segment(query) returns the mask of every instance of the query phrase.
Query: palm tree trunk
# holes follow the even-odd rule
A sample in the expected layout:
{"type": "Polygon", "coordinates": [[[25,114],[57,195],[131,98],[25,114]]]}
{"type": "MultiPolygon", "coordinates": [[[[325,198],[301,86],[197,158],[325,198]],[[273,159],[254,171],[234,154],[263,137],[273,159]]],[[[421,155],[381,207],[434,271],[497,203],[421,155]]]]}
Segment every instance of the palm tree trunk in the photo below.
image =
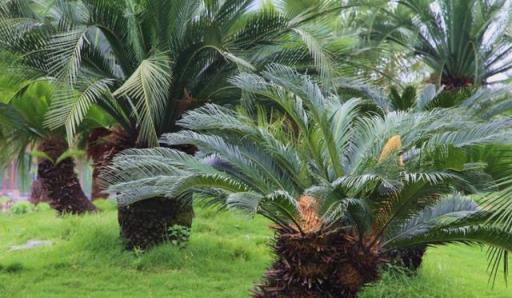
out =
{"type": "Polygon", "coordinates": [[[106,198],[107,195],[101,182],[100,177],[102,170],[105,166],[108,166],[111,161],[106,159],[114,155],[109,151],[115,150],[113,145],[109,143],[107,138],[111,133],[111,131],[105,128],[95,128],[90,134],[87,140],[86,150],[88,158],[92,160],[93,173],[92,174],[92,186],[91,199],[94,200],[100,198],[106,198]]]}
{"type": "MultiPolygon", "coordinates": [[[[118,208],[118,220],[121,230],[121,235],[128,249],[147,249],[164,242],[167,240],[173,240],[168,232],[170,227],[177,226],[181,226],[189,229],[191,228],[194,215],[193,204],[184,204],[176,199],[168,198],[158,198],[158,197],[137,202],[128,206],[118,208]]],[[[191,148],[187,146],[183,146],[178,149],[191,154],[195,152],[195,148],[191,148]]]]}
{"type": "Polygon", "coordinates": [[[391,250],[385,254],[385,258],[387,258],[393,265],[407,269],[408,272],[413,274],[417,272],[422,263],[423,257],[427,250],[427,246],[423,245],[414,247],[401,249],[391,250]]]}
{"type": "Polygon", "coordinates": [[[452,77],[445,75],[443,75],[441,79],[441,85],[445,86],[445,90],[455,91],[458,90],[466,88],[471,87],[474,85],[474,80],[471,78],[464,78],[452,77]]]}
{"type": "Polygon", "coordinates": [[[32,183],[31,190],[31,194],[29,200],[31,203],[36,205],[42,202],[48,202],[49,200],[48,196],[47,191],[44,187],[40,178],[38,176],[32,183]]]}
{"type": "MultiPolygon", "coordinates": [[[[127,248],[147,249],[168,240],[168,229],[173,226],[178,225],[190,228],[194,214],[192,205],[188,204],[184,205],[176,200],[165,198],[152,198],[132,204],[128,206],[118,208],[118,220],[120,227],[121,236],[127,248]]],[[[100,181],[101,172],[112,163],[113,158],[120,152],[127,149],[139,147],[135,139],[131,138],[130,135],[120,128],[114,128],[107,133],[103,130],[98,130],[91,135],[88,141],[88,154],[93,160],[94,169],[93,172],[93,177],[96,182],[96,192],[99,197],[105,196],[100,181]]],[[[188,148],[179,148],[186,152],[188,148]]]]}
{"type": "Polygon", "coordinates": [[[39,158],[38,163],[38,177],[41,184],[41,188],[45,190],[51,207],[55,209],[61,214],[81,214],[87,212],[96,210],[95,206],[87,199],[82,189],[77,176],[74,171],[75,165],[73,158],[67,158],[58,163],[54,163],[68,148],[68,144],[64,139],[54,136],[50,136],[43,140],[38,146],[38,150],[43,152],[50,157],[53,161],[43,158],[39,158]]]}
{"type": "Polygon", "coordinates": [[[189,228],[191,227],[194,214],[193,209],[191,204],[184,205],[180,202],[176,200],[165,198],[152,198],[135,203],[125,207],[118,208],[118,219],[121,229],[121,235],[128,249],[147,249],[162,243],[167,240],[172,240],[168,234],[168,229],[176,225],[189,228]]]}
{"type": "Polygon", "coordinates": [[[365,284],[375,281],[379,278],[378,267],[383,261],[379,254],[378,249],[367,249],[361,245],[366,241],[359,241],[357,236],[342,230],[335,229],[325,230],[321,229],[317,231],[304,234],[297,232],[292,228],[288,229],[281,228],[276,231],[276,238],[272,248],[277,258],[266,274],[264,282],[253,290],[253,297],[262,298],[292,297],[297,298],[356,297],[357,293],[365,284]]]}

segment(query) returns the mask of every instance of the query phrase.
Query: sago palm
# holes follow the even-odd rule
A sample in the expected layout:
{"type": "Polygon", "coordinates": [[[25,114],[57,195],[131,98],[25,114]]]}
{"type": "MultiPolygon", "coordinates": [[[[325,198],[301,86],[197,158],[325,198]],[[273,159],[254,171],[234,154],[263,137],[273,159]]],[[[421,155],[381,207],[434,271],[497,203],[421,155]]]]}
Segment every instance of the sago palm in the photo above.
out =
{"type": "MultiPolygon", "coordinates": [[[[257,70],[272,61],[292,65],[322,73],[325,66],[332,67],[332,63],[327,63],[321,47],[303,25],[314,19],[321,18],[340,9],[337,1],[317,1],[316,6],[297,15],[289,16],[273,9],[257,10],[252,9],[252,0],[176,1],[159,0],[151,1],[111,1],[103,0],[57,1],[8,0],[2,5],[1,44],[4,48],[23,55],[22,62],[32,70],[35,78],[49,78],[65,82],[71,90],[62,90],[50,109],[46,124],[51,128],[64,125],[71,138],[91,106],[98,106],[112,116],[118,124],[107,134],[98,130],[91,138],[90,151],[97,166],[107,166],[115,154],[127,148],[157,146],[160,134],[177,130],[175,122],[185,110],[208,101],[225,102],[239,99],[240,91],[227,83],[227,79],[242,69],[257,70]]],[[[128,241],[128,246],[146,247],[162,240],[167,226],[177,224],[190,226],[193,212],[190,206],[177,205],[174,201],[157,199],[121,208],[119,217],[123,234],[128,241]]],[[[194,148],[182,146],[183,150],[193,152],[194,148]]]]}
{"type": "Polygon", "coordinates": [[[491,78],[493,82],[508,79],[508,72],[512,67],[512,51],[510,31],[512,7],[510,1],[504,0],[489,1],[483,0],[403,0],[385,12],[386,20],[376,25],[371,29],[378,36],[395,41],[409,49],[433,70],[432,83],[445,85],[447,90],[451,90],[484,85],[490,83],[491,78]]]}
{"type": "MultiPolygon", "coordinates": [[[[470,114],[485,121],[491,119],[499,118],[512,107],[510,99],[510,91],[507,87],[497,88],[491,88],[481,87],[470,96],[466,98],[458,98],[443,93],[443,88],[438,88],[432,84],[427,84],[421,89],[411,86],[407,86],[400,91],[392,86],[388,96],[384,90],[359,81],[338,79],[336,85],[344,91],[348,91],[366,100],[366,106],[371,111],[383,115],[391,112],[404,111],[423,112],[444,107],[459,106],[465,109],[465,113],[470,114]]],[[[466,156],[467,161],[478,162],[483,162],[487,164],[484,171],[497,179],[509,176],[512,165],[508,146],[500,146],[496,147],[491,145],[474,149],[466,156]]],[[[407,267],[408,271],[415,272],[420,266],[427,247],[425,244],[420,246],[390,251],[389,256],[395,265],[407,267]]],[[[499,183],[499,189],[504,189],[506,185],[499,183]]],[[[489,205],[494,205],[490,198],[489,205]]],[[[445,111],[449,113],[453,110],[449,109],[445,111]]]]}
{"type": "Polygon", "coordinates": [[[160,141],[167,146],[193,144],[199,151],[194,157],[169,148],[131,149],[118,156],[106,178],[111,185],[110,190],[122,205],[158,196],[177,197],[187,203],[193,194],[221,207],[237,208],[266,217],[274,223],[275,237],[272,248],[277,257],[262,282],[253,292],[254,297],[354,297],[362,286],[378,279],[380,265],[387,262],[388,252],[395,249],[426,245],[440,245],[450,243],[482,243],[506,250],[512,249],[512,233],[486,221],[492,214],[461,193],[472,193],[492,187],[495,183],[491,176],[485,174],[483,163],[466,163],[464,156],[467,150],[479,145],[511,142],[510,121],[481,122],[459,109],[425,112],[392,112],[382,116],[360,115],[361,102],[355,99],[344,102],[309,79],[281,66],[274,66],[260,76],[242,73],[232,81],[257,104],[248,109],[240,108],[235,111],[211,104],[187,113],[178,123],[188,130],[165,135],[160,141]]]}
{"type": "Polygon", "coordinates": [[[75,171],[74,152],[69,149],[64,128],[50,130],[44,127],[45,116],[51,104],[50,88],[42,83],[30,86],[21,96],[16,96],[8,101],[0,103],[0,149],[1,153],[0,162],[4,165],[16,159],[21,163],[25,158],[25,154],[31,150],[38,159],[37,178],[34,185],[39,187],[39,193],[45,197],[52,208],[56,209],[60,213],[70,213],[77,214],[95,210],[94,206],[84,194],[75,171]]]}

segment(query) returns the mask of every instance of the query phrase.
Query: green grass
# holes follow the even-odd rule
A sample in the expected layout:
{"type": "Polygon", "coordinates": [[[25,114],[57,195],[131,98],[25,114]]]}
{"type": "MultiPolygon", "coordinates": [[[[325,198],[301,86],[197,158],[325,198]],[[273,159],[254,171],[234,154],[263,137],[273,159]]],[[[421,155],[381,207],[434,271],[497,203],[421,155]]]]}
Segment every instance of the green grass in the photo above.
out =
{"type": "MultiPolygon", "coordinates": [[[[259,280],[272,259],[266,245],[272,237],[266,221],[259,218],[253,220],[241,214],[220,213],[207,209],[198,209],[190,243],[185,249],[164,245],[143,254],[124,251],[118,237],[119,232],[116,221],[116,213],[114,208],[102,201],[103,213],[79,217],[57,217],[50,211],[42,211],[19,215],[0,215],[0,297],[184,297],[247,297],[252,285],[259,280]],[[50,240],[55,244],[49,247],[42,247],[21,251],[9,251],[11,246],[22,244],[31,239],[50,240]]],[[[457,246],[430,249],[421,272],[415,278],[394,277],[387,275],[381,283],[365,290],[361,297],[512,297],[512,289],[507,289],[500,280],[493,290],[487,282],[485,253],[478,248],[457,246]]]]}

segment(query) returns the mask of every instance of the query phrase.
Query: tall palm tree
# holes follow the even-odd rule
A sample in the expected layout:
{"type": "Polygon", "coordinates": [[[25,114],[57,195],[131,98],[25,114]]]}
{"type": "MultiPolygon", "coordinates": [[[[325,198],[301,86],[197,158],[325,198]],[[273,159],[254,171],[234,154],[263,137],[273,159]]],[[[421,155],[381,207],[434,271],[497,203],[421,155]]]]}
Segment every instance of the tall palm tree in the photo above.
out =
{"type": "MultiPolygon", "coordinates": [[[[208,101],[227,102],[240,99],[240,90],[228,84],[227,78],[241,70],[258,70],[271,61],[294,65],[306,70],[321,73],[337,59],[327,59],[317,41],[304,25],[340,10],[339,4],[334,1],[317,1],[316,6],[300,14],[290,16],[273,9],[253,10],[252,0],[174,1],[161,0],[149,1],[128,0],[123,2],[102,0],[54,1],[42,8],[28,0],[9,0],[4,5],[1,31],[3,46],[12,51],[23,54],[24,65],[37,70],[36,78],[44,77],[63,81],[73,90],[63,91],[60,99],[53,101],[46,123],[50,128],[65,126],[71,138],[91,106],[98,106],[112,116],[118,124],[106,136],[99,132],[92,136],[93,146],[89,146],[95,165],[102,166],[109,164],[114,155],[126,148],[157,146],[159,135],[177,130],[175,122],[185,110],[208,101]],[[99,151],[94,145],[102,147],[99,151]]],[[[162,240],[168,226],[176,224],[190,227],[193,213],[191,204],[178,204],[174,201],[155,199],[120,208],[119,217],[122,233],[129,246],[147,247],[162,240]]],[[[183,151],[194,152],[194,147],[180,146],[183,151]]]]}
{"type": "Polygon", "coordinates": [[[78,214],[96,210],[95,206],[85,196],[75,172],[74,151],[69,149],[64,128],[50,130],[44,127],[45,116],[51,104],[49,89],[48,85],[42,83],[32,86],[19,95],[6,102],[0,103],[0,149],[1,153],[0,162],[4,166],[16,158],[20,164],[25,160],[25,155],[28,150],[34,150],[34,155],[38,157],[37,179],[35,185],[39,186],[43,196],[47,199],[50,206],[62,214],[67,213],[78,214]]]}
{"type": "Polygon", "coordinates": [[[512,9],[510,1],[504,0],[489,1],[483,0],[437,0],[433,1],[419,0],[402,0],[398,5],[384,11],[385,18],[379,23],[373,26],[372,31],[377,36],[394,41],[409,49],[427,65],[432,69],[433,73],[431,79],[432,83],[444,85],[447,91],[484,85],[490,83],[491,78],[493,82],[502,81],[508,79],[508,73],[512,66],[512,40],[510,35],[511,15],[512,9]]]}
{"type": "Polygon", "coordinates": [[[128,204],[157,196],[187,200],[194,194],[219,206],[240,209],[266,217],[274,223],[275,237],[272,248],[277,257],[262,282],[253,292],[253,297],[354,297],[362,286],[378,279],[378,266],[387,262],[386,255],[391,250],[422,245],[440,245],[450,243],[482,243],[510,251],[512,247],[512,233],[487,221],[492,214],[459,192],[472,193],[489,187],[497,182],[484,173],[482,164],[466,163],[464,157],[466,150],[483,144],[510,143],[512,134],[510,121],[483,122],[460,109],[425,112],[394,112],[381,116],[360,115],[361,101],[354,99],[343,102],[336,94],[322,88],[309,78],[281,66],[272,66],[260,76],[246,73],[233,78],[234,84],[252,96],[257,103],[251,109],[239,107],[236,111],[210,104],[187,113],[178,123],[189,130],[164,135],[160,142],[168,146],[192,144],[199,150],[195,157],[169,148],[131,149],[116,157],[107,179],[120,204],[128,204]]]}

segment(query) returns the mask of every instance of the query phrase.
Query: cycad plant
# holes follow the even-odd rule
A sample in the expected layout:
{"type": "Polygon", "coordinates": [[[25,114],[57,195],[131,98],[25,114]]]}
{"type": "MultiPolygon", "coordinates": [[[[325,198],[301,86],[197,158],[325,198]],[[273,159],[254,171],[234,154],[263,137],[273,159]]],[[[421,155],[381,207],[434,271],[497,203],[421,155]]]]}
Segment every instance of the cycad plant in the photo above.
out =
{"type": "Polygon", "coordinates": [[[432,83],[444,85],[447,91],[451,91],[488,84],[490,78],[494,82],[508,79],[508,71],[512,68],[510,27],[511,23],[510,17],[512,9],[510,1],[504,0],[489,1],[485,0],[403,0],[385,12],[387,19],[379,24],[374,24],[373,31],[378,36],[395,41],[409,49],[427,65],[433,70],[432,83]]]}
{"type": "Polygon", "coordinates": [[[51,207],[55,209],[60,213],[69,213],[78,214],[95,210],[94,206],[84,194],[75,171],[74,150],[69,149],[64,128],[49,130],[44,126],[45,116],[51,104],[50,88],[46,84],[41,83],[30,86],[21,96],[17,96],[5,102],[0,103],[0,149],[2,153],[0,159],[1,164],[5,165],[14,160],[23,163],[26,154],[31,151],[38,160],[37,176],[33,190],[39,188],[37,192],[47,200],[51,207]]]}
{"type": "Polygon", "coordinates": [[[120,204],[128,204],[157,196],[190,200],[192,194],[221,207],[235,208],[266,217],[274,223],[275,237],[272,247],[276,257],[263,282],[254,289],[253,297],[354,297],[361,287],[379,278],[379,265],[386,263],[388,252],[394,249],[425,245],[440,245],[450,243],[483,243],[505,250],[512,250],[512,234],[487,221],[491,214],[464,195],[492,187],[495,181],[483,172],[484,165],[480,163],[465,163],[464,154],[477,145],[511,142],[510,121],[481,122],[462,110],[436,110],[429,112],[394,112],[381,116],[360,114],[361,101],[354,99],[344,102],[335,94],[328,92],[310,79],[280,66],[274,66],[260,76],[246,73],[233,78],[233,83],[244,91],[248,101],[255,103],[235,111],[211,104],[189,112],[178,123],[188,130],[165,135],[160,141],[167,146],[193,144],[199,151],[194,157],[169,148],[131,149],[116,157],[107,179],[120,204]]]}
{"type": "MultiPolygon", "coordinates": [[[[51,128],[65,126],[69,137],[73,135],[91,107],[98,106],[112,116],[117,123],[108,134],[97,130],[92,136],[88,151],[99,168],[109,164],[113,156],[124,149],[157,146],[160,134],[177,130],[175,122],[185,110],[208,101],[227,102],[241,98],[239,90],[227,83],[227,79],[242,69],[258,70],[271,61],[295,66],[321,73],[324,65],[332,67],[332,63],[326,63],[321,47],[303,25],[340,10],[340,4],[335,1],[317,1],[314,7],[296,15],[286,15],[274,9],[254,10],[252,0],[181,0],[177,1],[159,0],[146,0],[110,1],[106,0],[50,1],[10,0],[4,2],[1,8],[1,47],[22,55],[23,65],[29,68],[36,79],[44,78],[63,82],[71,91],[62,91],[59,99],[54,101],[47,118],[47,126],[51,128]]],[[[119,208],[119,217],[122,233],[128,245],[144,248],[161,241],[168,226],[176,224],[190,226],[193,214],[192,206],[178,204],[174,201],[155,199],[119,208]]],[[[180,146],[181,149],[190,153],[195,149],[189,146],[180,146]]],[[[98,194],[102,188],[95,187],[98,194]]]]}
{"type": "MultiPolygon", "coordinates": [[[[336,85],[344,91],[348,90],[365,99],[367,103],[366,108],[371,111],[383,115],[392,112],[424,112],[457,105],[465,109],[465,112],[485,121],[502,117],[503,113],[510,109],[511,105],[510,98],[510,92],[507,87],[497,88],[488,88],[482,87],[474,92],[471,96],[464,98],[451,97],[443,94],[444,89],[431,84],[426,84],[420,89],[413,86],[407,86],[400,91],[395,87],[390,87],[389,97],[384,90],[361,82],[342,79],[338,79],[336,85]]],[[[510,146],[495,146],[491,145],[472,149],[465,157],[468,162],[482,162],[486,164],[485,173],[501,181],[510,175],[510,146]]],[[[426,244],[419,246],[389,251],[389,257],[394,265],[404,267],[413,274],[420,266],[427,248],[426,244]]],[[[502,190],[508,185],[501,182],[496,186],[502,190]]],[[[453,112],[449,108],[446,113],[453,112]]],[[[495,204],[489,201],[489,205],[495,204]]]]}

